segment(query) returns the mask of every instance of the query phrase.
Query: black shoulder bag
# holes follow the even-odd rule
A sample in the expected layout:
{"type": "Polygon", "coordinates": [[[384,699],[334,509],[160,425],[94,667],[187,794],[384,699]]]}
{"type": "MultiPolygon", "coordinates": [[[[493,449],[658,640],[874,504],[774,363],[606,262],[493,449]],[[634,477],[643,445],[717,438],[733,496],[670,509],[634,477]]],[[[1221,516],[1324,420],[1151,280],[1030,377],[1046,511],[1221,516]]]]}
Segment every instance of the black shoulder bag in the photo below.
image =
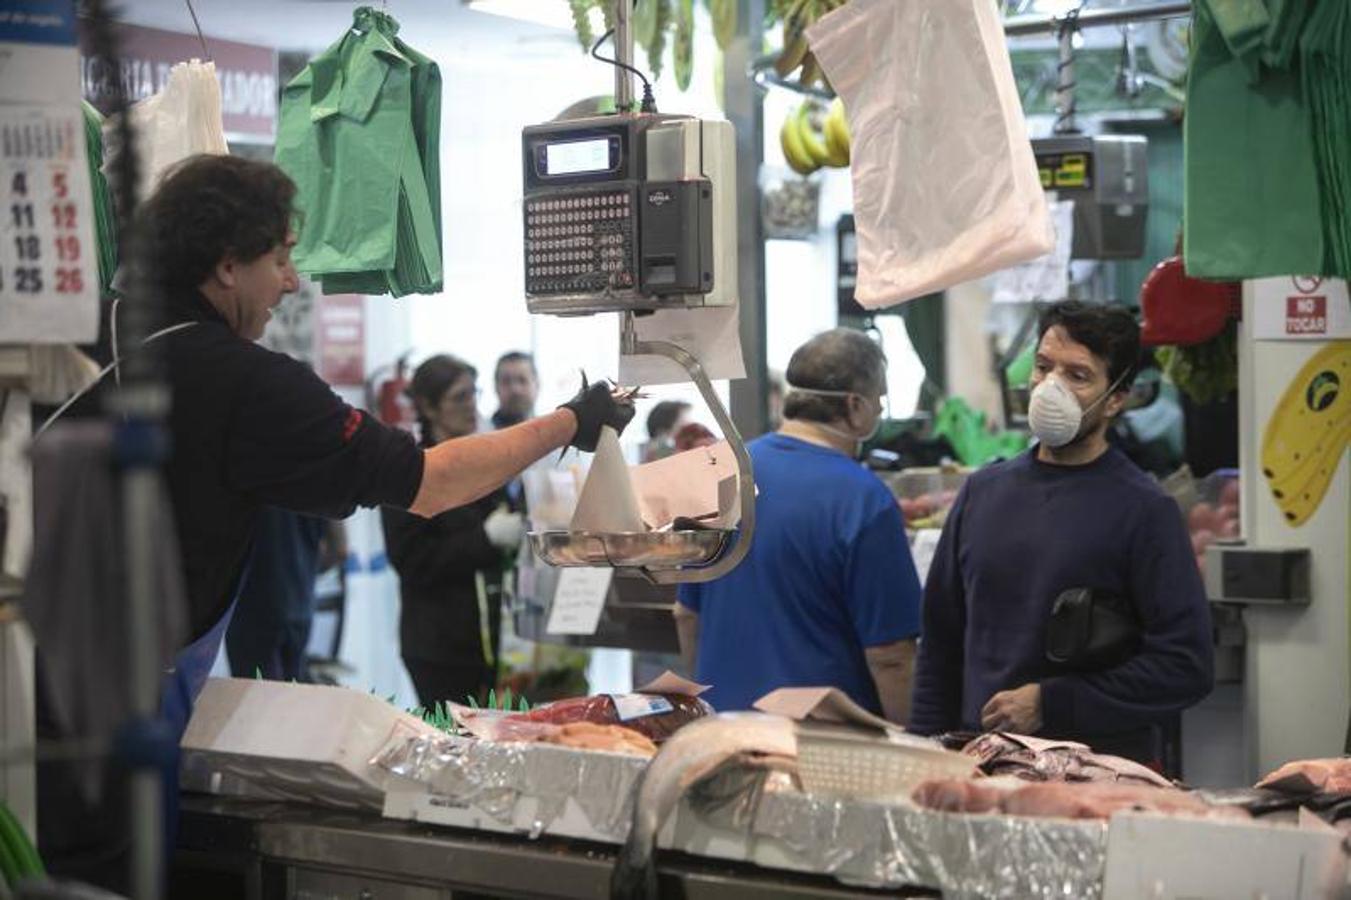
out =
{"type": "Polygon", "coordinates": [[[1062,592],[1055,600],[1046,633],[1046,658],[1052,662],[1072,669],[1099,670],[1119,665],[1137,652],[1141,643],[1142,631],[1130,601],[1118,595],[1093,588],[1074,588],[1062,592]]]}

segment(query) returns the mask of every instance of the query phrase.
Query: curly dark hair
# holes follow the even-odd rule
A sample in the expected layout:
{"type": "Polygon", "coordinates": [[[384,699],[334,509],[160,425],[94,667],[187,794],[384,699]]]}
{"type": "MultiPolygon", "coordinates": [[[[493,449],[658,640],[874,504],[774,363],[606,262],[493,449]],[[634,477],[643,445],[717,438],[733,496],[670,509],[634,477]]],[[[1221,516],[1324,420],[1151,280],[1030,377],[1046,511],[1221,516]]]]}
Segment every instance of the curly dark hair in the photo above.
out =
{"type": "Polygon", "coordinates": [[[135,226],[149,265],[147,275],[151,281],[172,295],[197,289],[221,261],[230,255],[245,263],[260,257],[285,241],[296,217],[292,206],[297,187],[277,165],[237,157],[201,154],[186,159],[168,171],[147,201],[136,211],[135,226]]]}
{"type": "Polygon", "coordinates": [[[1141,355],[1140,328],[1133,315],[1123,307],[1072,301],[1065,301],[1048,306],[1040,312],[1038,327],[1038,343],[1051,327],[1061,326],[1072,340],[1084,346],[1095,356],[1103,360],[1107,366],[1109,383],[1115,384],[1121,379],[1115,390],[1119,392],[1130,390],[1139,366],[1141,355]]]}

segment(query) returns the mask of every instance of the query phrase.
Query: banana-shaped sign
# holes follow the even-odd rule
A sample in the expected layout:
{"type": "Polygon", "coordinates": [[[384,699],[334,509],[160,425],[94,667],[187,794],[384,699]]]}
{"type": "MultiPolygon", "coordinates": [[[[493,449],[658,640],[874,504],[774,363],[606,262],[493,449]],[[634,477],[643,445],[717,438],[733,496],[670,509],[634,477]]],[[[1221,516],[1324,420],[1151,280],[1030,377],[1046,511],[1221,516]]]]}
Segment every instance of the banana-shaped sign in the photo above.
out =
{"type": "Polygon", "coordinates": [[[1317,510],[1351,440],[1351,341],[1339,341],[1324,348],[1310,358],[1288,386],[1266,426],[1261,453],[1262,470],[1277,504],[1289,524],[1296,527],[1303,525],[1317,510]]]}

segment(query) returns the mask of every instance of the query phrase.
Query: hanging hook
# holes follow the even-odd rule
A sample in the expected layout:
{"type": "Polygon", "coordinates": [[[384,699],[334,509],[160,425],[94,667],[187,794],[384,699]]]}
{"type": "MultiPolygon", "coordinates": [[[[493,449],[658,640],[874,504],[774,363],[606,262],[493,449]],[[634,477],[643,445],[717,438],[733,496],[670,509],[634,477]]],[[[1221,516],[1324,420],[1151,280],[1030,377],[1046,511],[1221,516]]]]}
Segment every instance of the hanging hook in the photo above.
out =
{"type": "Polygon", "coordinates": [[[194,27],[206,61],[214,61],[203,34],[199,21],[191,0],[184,0],[193,22],[194,27]]]}

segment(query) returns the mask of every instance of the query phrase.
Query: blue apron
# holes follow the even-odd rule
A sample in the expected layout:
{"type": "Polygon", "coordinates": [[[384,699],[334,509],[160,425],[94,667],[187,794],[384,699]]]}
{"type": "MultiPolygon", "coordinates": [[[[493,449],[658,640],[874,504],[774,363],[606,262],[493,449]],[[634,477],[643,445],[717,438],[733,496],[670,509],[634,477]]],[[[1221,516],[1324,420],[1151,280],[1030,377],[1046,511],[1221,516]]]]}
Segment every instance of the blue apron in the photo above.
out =
{"type": "Polygon", "coordinates": [[[160,716],[170,729],[174,743],[171,766],[163,773],[163,822],[165,841],[165,859],[169,859],[176,841],[179,805],[179,769],[180,743],[192,714],[196,699],[204,687],[224,640],[250,568],[251,552],[235,584],[231,602],[218,621],[206,632],[180,651],[174,658],[173,666],[163,674],[161,685],[160,716]]]}
{"type": "Polygon", "coordinates": [[[169,725],[177,739],[181,739],[192,713],[195,700],[205,685],[219,652],[238,602],[238,592],[225,612],[213,627],[175,655],[173,667],[164,673],[161,690],[161,715],[169,725]]]}

